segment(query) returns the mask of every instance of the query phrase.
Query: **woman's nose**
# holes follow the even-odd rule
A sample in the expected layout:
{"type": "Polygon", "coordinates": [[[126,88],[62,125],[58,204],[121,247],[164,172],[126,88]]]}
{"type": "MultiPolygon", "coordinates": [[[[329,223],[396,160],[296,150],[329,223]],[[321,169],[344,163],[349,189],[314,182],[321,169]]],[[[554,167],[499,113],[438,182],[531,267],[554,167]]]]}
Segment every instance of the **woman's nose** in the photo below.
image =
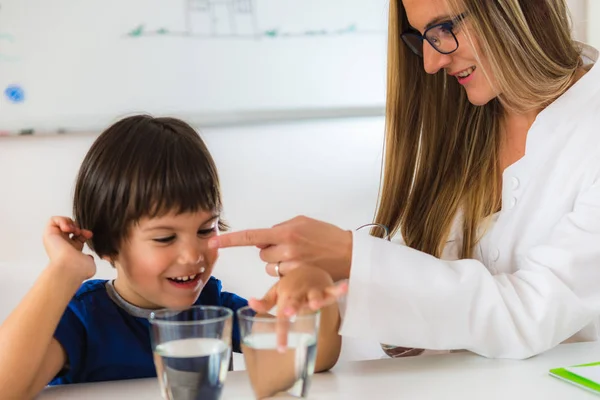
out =
{"type": "Polygon", "coordinates": [[[450,64],[452,57],[448,54],[440,54],[437,50],[433,48],[431,44],[425,40],[423,44],[423,55],[424,69],[427,73],[431,74],[435,74],[441,69],[445,68],[450,64]]]}

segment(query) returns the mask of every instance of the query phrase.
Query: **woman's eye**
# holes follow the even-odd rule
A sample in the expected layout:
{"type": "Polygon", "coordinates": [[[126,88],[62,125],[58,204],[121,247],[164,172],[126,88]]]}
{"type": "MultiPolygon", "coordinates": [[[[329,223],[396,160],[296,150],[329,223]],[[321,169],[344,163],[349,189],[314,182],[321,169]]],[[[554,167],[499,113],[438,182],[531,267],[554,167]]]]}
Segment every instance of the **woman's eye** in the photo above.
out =
{"type": "Polygon", "coordinates": [[[216,232],[216,227],[212,227],[208,229],[202,229],[198,230],[197,234],[200,236],[207,236],[212,234],[216,232]]]}
{"type": "Polygon", "coordinates": [[[160,243],[169,243],[171,242],[175,239],[175,235],[173,235],[171,236],[158,238],[154,238],[153,241],[160,243]]]}

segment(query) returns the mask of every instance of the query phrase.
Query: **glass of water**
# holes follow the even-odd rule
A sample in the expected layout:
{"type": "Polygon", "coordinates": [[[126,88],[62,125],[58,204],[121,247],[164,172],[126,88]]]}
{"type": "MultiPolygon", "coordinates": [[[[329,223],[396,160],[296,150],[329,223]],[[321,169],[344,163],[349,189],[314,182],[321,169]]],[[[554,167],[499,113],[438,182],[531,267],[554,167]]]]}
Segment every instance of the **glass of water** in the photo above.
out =
{"type": "Polygon", "coordinates": [[[317,349],[317,341],[320,317],[320,311],[298,315],[283,321],[269,315],[258,315],[249,307],[244,307],[237,311],[242,341],[242,348],[247,372],[256,398],[262,399],[282,393],[296,397],[305,398],[308,393],[315,365],[317,349]],[[287,348],[279,350],[277,344],[277,337],[282,334],[287,335],[287,348]]]}
{"type": "Polygon", "coordinates": [[[193,306],[188,309],[182,310],[163,309],[150,314],[152,345],[155,365],[163,399],[168,400],[216,400],[220,398],[224,382],[230,365],[233,312],[229,308],[210,306],[193,306]]]}

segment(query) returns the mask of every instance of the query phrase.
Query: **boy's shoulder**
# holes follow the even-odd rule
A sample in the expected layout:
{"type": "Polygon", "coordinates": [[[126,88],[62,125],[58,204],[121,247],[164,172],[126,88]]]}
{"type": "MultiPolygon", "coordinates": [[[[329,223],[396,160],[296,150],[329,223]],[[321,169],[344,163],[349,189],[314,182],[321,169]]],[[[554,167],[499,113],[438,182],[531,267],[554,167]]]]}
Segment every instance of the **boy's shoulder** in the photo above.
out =
{"type": "Polygon", "coordinates": [[[74,299],[81,300],[85,299],[87,297],[99,294],[100,293],[106,293],[107,289],[106,290],[106,285],[108,281],[105,279],[89,279],[91,280],[84,281],[80,287],[74,295],[74,299]]]}
{"type": "Polygon", "coordinates": [[[97,318],[99,314],[104,314],[108,311],[112,311],[117,308],[116,304],[111,300],[106,287],[108,280],[102,279],[92,279],[83,282],[80,287],[72,298],[67,307],[67,312],[71,312],[78,316],[80,320],[85,320],[97,318]]]}
{"type": "Polygon", "coordinates": [[[218,279],[212,276],[211,276],[202,289],[200,297],[209,298],[216,297],[220,296],[222,289],[222,282],[218,279]]]}
{"type": "Polygon", "coordinates": [[[205,285],[196,303],[198,305],[205,305],[224,306],[236,310],[247,305],[247,300],[233,293],[227,292],[222,290],[222,282],[218,279],[211,276],[205,285]]]}

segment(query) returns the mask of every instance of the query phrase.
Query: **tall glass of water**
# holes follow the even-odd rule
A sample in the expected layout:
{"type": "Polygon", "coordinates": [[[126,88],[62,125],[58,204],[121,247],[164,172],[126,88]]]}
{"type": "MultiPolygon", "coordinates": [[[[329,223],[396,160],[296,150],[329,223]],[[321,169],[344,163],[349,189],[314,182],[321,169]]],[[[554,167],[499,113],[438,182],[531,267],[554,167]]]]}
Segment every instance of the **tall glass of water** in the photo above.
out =
{"type": "Polygon", "coordinates": [[[220,398],[223,386],[229,367],[231,355],[231,343],[233,319],[233,312],[229,308],[209,306],[194,306],[184,310],[174,310],[166,309],[153,312],[150,316],[152,345],[155,365],[163,399],[168,400],[216,400],[220,398]]]}
{"type": "Polygon", "coordinates": [[[308,394],[312,376],[314,371],[317,349],[317,343],[320,315],[319,311],[295,316],[282,322],[271,315],[257,315],[250,307],[244,307],[237,311],[242,341],[242,348],[247,372],[255,395],[257,399],[262,399],[282,393],[304,399],[308,394]],[[281,352],[277,347],[277,337],[283,333],[287,338],[287,347],[281,352]]]}

